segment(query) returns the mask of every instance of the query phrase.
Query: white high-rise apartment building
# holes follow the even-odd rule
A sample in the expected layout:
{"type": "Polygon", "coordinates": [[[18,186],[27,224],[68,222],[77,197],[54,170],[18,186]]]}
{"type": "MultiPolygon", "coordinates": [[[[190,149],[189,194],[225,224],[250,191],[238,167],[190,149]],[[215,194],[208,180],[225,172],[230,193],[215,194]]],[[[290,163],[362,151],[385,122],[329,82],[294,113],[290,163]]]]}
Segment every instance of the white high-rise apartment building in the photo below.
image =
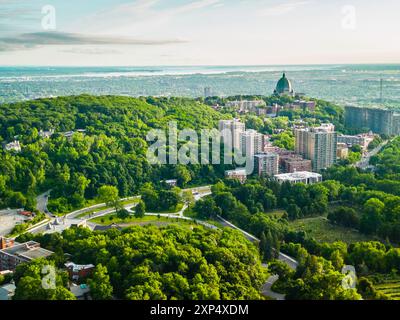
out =
{"type": "Polygon", "coordinates": [[[263,142],[264,136],[260,133],[255,130],[247,130],[241,134],[241,141],[242,153],[248,157],[250,157],[263,152],[263,142]]]}
{"type": "Polygon", "coordinates": [[[324,124],[319,127],[312,128],[298,129],[295,130],[296,146],[296,152],[312,162],[313,171],[319,172],[318,171],[331,167],[336,161],[338,137],[333,124],[324,124]]]}
{"type": "Polygon", "coordinates": [[[245,130],[245,124],[239,121],[241,120],[238,119],[235,119],[231,120],[220,120],[219,123],[219,130],[221,134],[221,138],[224,143],[232,143],[232,148],[239,150],[240,150],[241,146],[241,134],[246,131],[245,130]]]}

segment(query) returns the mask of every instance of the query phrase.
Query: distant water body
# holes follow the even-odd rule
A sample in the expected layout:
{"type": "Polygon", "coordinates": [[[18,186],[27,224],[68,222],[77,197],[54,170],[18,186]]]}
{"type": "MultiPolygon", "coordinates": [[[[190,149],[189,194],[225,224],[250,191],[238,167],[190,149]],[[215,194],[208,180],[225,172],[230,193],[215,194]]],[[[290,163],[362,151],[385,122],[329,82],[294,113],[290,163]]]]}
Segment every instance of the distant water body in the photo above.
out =
{"type": "Polygon", "coordinates": [[[383,79],[383,106],[400,108],[400,65],[299,65],[297,66],[204,66],[164,67],[0,67],[0,103],[13,102],[36,98],[83,94],[106,95],[150,96],[177,96],[198,97],[203,95],[205,87],[210,87],[214,95],[223,96],[246,94],[259,95],[268,95],[272,93],[277,81],[284,71],[292,82],[295,90],[304,93],[308,96],[328,100],[339,104],[370,105],[380,104],[380,79],[383,79]]]}

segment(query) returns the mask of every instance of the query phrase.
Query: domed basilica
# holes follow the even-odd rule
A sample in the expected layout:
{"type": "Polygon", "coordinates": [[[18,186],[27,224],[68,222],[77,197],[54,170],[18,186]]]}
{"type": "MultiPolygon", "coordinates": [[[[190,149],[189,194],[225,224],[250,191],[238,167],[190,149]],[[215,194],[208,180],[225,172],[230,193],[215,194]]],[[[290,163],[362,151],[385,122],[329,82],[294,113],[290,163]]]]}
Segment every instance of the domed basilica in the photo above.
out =
{"type": "Polygon", "coordinates": [[[295,96],[295,93],[292,86],[291,81],[287,78],[285,73],[284,72],[282,77],[278,82],[276,88],[274,91],[274,94],[282,96],[286,95],[291,96],[295,96]]]}

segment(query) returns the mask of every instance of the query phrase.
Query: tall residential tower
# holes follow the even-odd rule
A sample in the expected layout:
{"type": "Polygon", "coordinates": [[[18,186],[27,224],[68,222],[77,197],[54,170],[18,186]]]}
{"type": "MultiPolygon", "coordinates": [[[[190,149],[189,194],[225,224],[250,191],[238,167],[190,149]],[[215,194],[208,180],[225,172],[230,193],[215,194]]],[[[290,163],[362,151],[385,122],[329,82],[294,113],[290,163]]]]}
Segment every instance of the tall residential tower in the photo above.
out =
{"type": "Polygon", "coordinates": [[[337,148],[337,143],[338,139],[337,134],[335,131],[334,125],[330,124],[323,124],[322,126],[313,128],[297,129],[295,130],[296,146],[296,153],[300,154],[307,159],[312,161],[313,170],[317,172],[330,167],[336,162],[337,148]]]}
{"type": "Polygon", "coordinates": [[[221,134],[221,138],[223,139],[224,144],[231,144],[232,148],[234,149],[241,150],[242,142],[241,136],[244,131],[245,133],[245,124],[239,121],[241,120],[238,119],[235,119],[231,120],[220,120],[219,123],[219,130],[221,134]]]}

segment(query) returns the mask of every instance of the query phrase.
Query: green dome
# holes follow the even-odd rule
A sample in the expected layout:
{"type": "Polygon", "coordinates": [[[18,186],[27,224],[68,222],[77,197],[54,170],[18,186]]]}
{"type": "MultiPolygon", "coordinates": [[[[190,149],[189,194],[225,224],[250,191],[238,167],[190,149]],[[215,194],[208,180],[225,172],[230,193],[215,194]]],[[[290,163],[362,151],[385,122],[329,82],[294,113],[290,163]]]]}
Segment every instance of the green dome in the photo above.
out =
{"type": "Polygon", "coordinates": [[[278,82],[276,88],[275,93],[280,94],[289,94],[293,93],[292,85],[289,79],[287,79],[285,74],[284,72],[282,77],[278,82]]]}

